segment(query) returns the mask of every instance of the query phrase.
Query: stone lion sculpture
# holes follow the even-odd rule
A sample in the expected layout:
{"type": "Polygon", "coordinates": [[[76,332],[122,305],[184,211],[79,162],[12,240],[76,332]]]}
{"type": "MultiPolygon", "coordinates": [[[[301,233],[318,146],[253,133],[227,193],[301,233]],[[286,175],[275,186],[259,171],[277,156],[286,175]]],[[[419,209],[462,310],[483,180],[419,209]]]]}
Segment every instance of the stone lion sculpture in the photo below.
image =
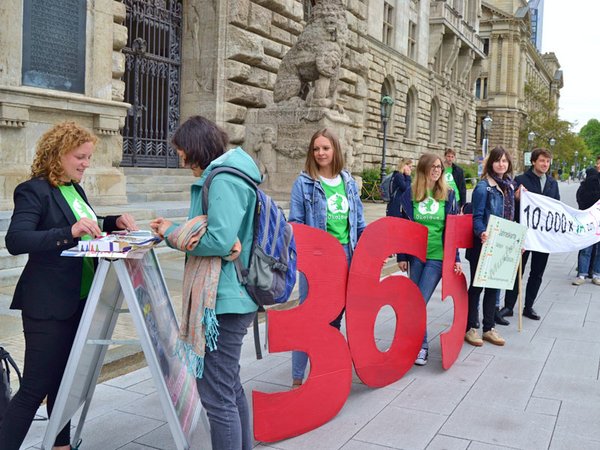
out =
{"type": "Polygon", "coordinates": [[[300,35],[296,43],[286,54],[282,60],[275,83],[273,96],[276,103],[305,100],[307,105],[331,108],[339,108],[336,104],[336,91],[341,65],[344,57],[348,33],[346,14],[342,0],[318,0],[305,28],[300,35]]]}

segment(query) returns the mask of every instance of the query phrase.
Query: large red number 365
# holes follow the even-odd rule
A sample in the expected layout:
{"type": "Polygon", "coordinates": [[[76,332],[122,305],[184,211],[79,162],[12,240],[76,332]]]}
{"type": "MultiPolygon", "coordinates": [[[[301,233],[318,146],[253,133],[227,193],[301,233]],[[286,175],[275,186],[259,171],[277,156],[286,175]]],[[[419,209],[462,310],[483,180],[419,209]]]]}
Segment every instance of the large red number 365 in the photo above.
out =
{"type": "MultiPolygon", "coordinates": [[[[405,253],[424,259],[426,253],[427,231],[425,227],[402,219],[387,217],[371,223],[365,230],[354,253],[349,274],[343,249],[336,240],[324,231],[302,225],[293,224],[298,251],[298,269],[305,274],[309,285],[309,295],[302,305],[289,310],[268,312],[269,349],[271,353],[298,350],[308,353],[311,367],[308,378],[300,388],[283,392],[269,393],[253,391],[254,435],[258,441],[272,442],[302,434],[324,424],[339,412],[350,393],[353,361],[358,377],[368,386],[381,387],[399,380],[412,366],[421,345],[426,325],[425,303],[417,286],[406,277],[389,277],[380,281],[381,268],[388,256],[397,253],[405,253]],[[386,305],[392,306],[396,315],[396,327],[391,347],[383,353],[375,346],[374,329],[377,313],[386,305]],[[339,331],[329,325],[346,306],[347,343],[339,331]]],[[[443,266],[442,299],[451,296],[454,302],[454,321],[452,327],[441,336],[442,364],[446,370],[455,361],[461,348],[466,324],[467,296],[464,276],[453,272],[454,258],[445,258],[443,266]]],[[[448,216],[444,249],[445,255],[453,255],[457,248],[470,248],[472,232],[471,216],[448,216]]]]}

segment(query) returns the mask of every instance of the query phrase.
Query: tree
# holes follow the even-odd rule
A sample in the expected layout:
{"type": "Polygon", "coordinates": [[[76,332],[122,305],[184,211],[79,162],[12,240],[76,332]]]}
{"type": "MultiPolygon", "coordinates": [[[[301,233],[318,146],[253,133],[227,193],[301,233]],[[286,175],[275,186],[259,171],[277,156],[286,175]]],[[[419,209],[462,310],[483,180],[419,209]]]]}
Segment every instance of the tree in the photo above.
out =
{"type": "Polygon", "coordinates": [[[600,155],[600,121],[596,119],[591,119],[580,129],[579,135],[586,143],[592,154],[596,156],[600,155]]]}
{"type": "MultiPolygon", "coordinates": [[[[521,148],[528,148],[529,144],[528,139],[529,132],[533,131],[535,135],[532,147],[539,147],[550,148],[550,139],[555,139],[555,144],[552,150],[553,154],[554,166],[563,165],[567,166],[576,165],[575,157],[576,151],[578,161],[582,162],[584,157],[592,161],[592,154],[585,140],[573,131],[573,124],[558,117],[556,105],[549,97],[547,89],[534,82],[528,81],[525,86],[525,91],[528,113],[525,127],[521,129],[519,137],[521,148]]],[[[598,136],[600,139],[600,122],[598,136]]]]}

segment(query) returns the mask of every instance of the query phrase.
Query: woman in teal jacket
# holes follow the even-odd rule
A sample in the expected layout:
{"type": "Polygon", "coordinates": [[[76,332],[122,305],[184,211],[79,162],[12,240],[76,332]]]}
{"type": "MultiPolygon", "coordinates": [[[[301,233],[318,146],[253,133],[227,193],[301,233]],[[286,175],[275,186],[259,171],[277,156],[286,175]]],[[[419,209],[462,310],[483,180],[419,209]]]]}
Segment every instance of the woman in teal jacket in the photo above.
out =
{"type": "MultiPolygon", "coordinates": [[[[200,215],[207,215],[207,226],[204,234],[196,247],[186,252],[190,256],[227,258],[238,238],[242,248],[240,256],[244,264],[248,266],[253,234],[256,197],[255,189],[241,178],[231,173],[220,173],[213,178],[209,191],[207,211],[203,211],[201,190],[209,173],[217,167],[229,166],[242,171],[259,184],[261,180],[261,174],[253,159],[239,147],[226,151],[228,136],[216,124],[200,116],[193,116],[175,131],[172,141],[184,163],[199,178],[191,187],[190,219],[200,215]]],[[[215,309],[218,325],[218,336],[215,348],[209,351],[208,343],[204,357],[202,377],[196,380],[201,401],[207,413],[211,427],[211,440],[213,449],[245,450],[253,447],[253,439],[250,421],[249,409],[240,379],[239,364],[242,341],[256,313],[257,306],[239,281],[233,262],[223,259],[217,286],[215,309]]],[[[160,217],[151,222],[152,229],[167,240],[178,225],[160,217]]]]}

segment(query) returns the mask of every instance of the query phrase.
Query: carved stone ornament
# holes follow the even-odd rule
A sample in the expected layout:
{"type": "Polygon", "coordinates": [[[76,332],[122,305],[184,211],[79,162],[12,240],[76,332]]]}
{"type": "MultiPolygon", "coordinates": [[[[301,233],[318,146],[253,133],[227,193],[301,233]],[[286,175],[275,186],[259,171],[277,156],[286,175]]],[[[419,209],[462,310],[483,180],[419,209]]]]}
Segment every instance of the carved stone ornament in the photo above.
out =
{"type": "Polygon", "coordinates": [[[295,45],[286,53],[280,65],[274,89],[273,97],[275,103],[289,103],[301,106],[314,106],[335,109],[342,113],[341,107],[336,104],[336,91],[342,63],[346,50],[346,44],[348,37],[348,29],[345,9],[342,0],[318,0],[312,11],[306,27],[299,36],[295,45]]]}

